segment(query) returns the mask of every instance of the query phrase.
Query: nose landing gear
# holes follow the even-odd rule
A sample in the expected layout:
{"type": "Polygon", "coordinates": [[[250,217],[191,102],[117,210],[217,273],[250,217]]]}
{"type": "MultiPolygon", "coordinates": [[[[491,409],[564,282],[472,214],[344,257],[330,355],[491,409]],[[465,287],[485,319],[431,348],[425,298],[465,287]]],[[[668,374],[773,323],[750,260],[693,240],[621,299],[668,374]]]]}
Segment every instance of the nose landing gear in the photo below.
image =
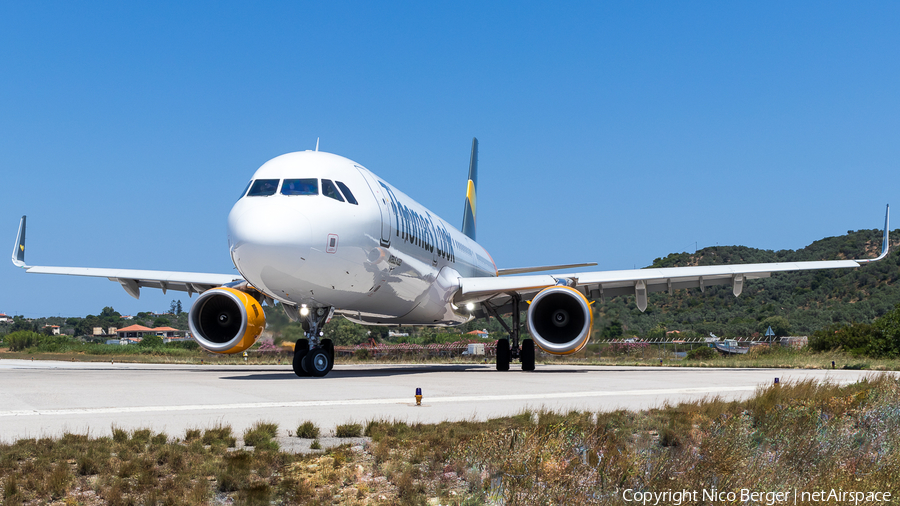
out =
{"type": "Polygon", "coordinates": [[[326,375],[332,370],[334,363],[334,347],[331,339],[320,339],[322,335],[321,328],[330,320],[334,312],[334,308],[317,308],[310,311],[303,323],[306,339],[298,339],[295,347],[292,368],[296,375],[302,377],[310,376],[317,377],[322,377],[326,375]]]}

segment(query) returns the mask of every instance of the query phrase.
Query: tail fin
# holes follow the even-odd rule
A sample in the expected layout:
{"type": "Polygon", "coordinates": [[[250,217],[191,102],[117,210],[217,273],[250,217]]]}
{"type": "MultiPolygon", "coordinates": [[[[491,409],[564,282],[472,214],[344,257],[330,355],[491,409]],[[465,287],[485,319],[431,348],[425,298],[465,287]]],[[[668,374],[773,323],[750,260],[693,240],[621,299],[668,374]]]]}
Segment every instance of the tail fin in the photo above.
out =
{"type": "Polygon", "coordinates": [[[472,148],[470,162],[466,196],[462,228],[461,232],[475,241],[476,236],[476,203],[478,144],[477,138],[473,138],[472,148]]]}

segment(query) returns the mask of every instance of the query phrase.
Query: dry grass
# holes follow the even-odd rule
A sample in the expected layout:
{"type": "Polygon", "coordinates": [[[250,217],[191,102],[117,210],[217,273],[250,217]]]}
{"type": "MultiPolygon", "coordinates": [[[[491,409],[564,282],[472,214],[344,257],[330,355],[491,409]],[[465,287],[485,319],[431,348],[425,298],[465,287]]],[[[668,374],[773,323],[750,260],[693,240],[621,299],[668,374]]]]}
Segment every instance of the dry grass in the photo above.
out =
{"type": "Polygon", "coordinates": [[[622,504],[621,490],[629,489],[653,491],[747,488],[771,492],[795,490],[900,491],[900,380],[883,374],[849,386],[804,381],[759,389],[750,400],[729,402],[714,398],[635,412],[523,412],[515,416],[485,421],[424,424],[373,420],[365,424],[366,446],[341,446],[316,455],[300,456],[265,447],[277,431],[275,424],[260,422],[244,433],[244,440],[256,442],[256,450],[234,449],[234,436],[229,426],[187,430],[181,440],[147,430],[113,430],[113,437],[95,438],[69,433],[58,439],[28,439],[0,447],[0,501],[4,504],[223,504],[457,504],[622,504]]]}

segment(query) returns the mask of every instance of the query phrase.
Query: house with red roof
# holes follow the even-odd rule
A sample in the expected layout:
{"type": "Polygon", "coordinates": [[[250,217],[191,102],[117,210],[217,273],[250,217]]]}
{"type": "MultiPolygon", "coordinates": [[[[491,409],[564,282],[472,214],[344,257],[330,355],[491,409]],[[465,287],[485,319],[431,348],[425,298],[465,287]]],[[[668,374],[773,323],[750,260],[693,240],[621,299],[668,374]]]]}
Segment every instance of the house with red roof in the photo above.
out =
{"type": "Polygon", "coordinates": [[[161,337],[165,339],[172,339],[185,336],[183,331],[170,327],[161,327],[151,328],[140,325],[132,325],[124,328],[117,329],[117,334],[120,340],[127,339],[135,339],[139,340],[146,336],[153,335],[161,337]]]}

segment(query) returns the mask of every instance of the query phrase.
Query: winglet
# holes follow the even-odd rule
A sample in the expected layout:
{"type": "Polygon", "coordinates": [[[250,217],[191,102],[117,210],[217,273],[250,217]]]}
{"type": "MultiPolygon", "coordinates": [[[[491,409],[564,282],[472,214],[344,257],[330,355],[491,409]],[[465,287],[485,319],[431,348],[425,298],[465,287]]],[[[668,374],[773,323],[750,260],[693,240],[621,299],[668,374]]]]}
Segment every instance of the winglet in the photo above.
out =
{"type": "Polygon", "coordinates": [[[27,268],[25,261],[25,243],[26,221],[26,216],[23,215],[21,219],[18,231],[17,238],[12,255],[12,261],[15,266],[22,268],[27,268]]]}
{"type": "Polygon", "coordinates": [[[889,205],[886,206],[885,224],[883,234],[883,241],[881,250],[881,254],[877,258],[869,259],[855,260],[859,263],[868,263],[880,260],[886,257],[889,253],[890,246],[889,235],[889,205]]]}
{"type": "Polygon", "coordinates": [[[468,180],[462,228],[461,232],[475,241],[476,236],[476,200],[478,144],[477,138],[473,138],[468,180]]]}

